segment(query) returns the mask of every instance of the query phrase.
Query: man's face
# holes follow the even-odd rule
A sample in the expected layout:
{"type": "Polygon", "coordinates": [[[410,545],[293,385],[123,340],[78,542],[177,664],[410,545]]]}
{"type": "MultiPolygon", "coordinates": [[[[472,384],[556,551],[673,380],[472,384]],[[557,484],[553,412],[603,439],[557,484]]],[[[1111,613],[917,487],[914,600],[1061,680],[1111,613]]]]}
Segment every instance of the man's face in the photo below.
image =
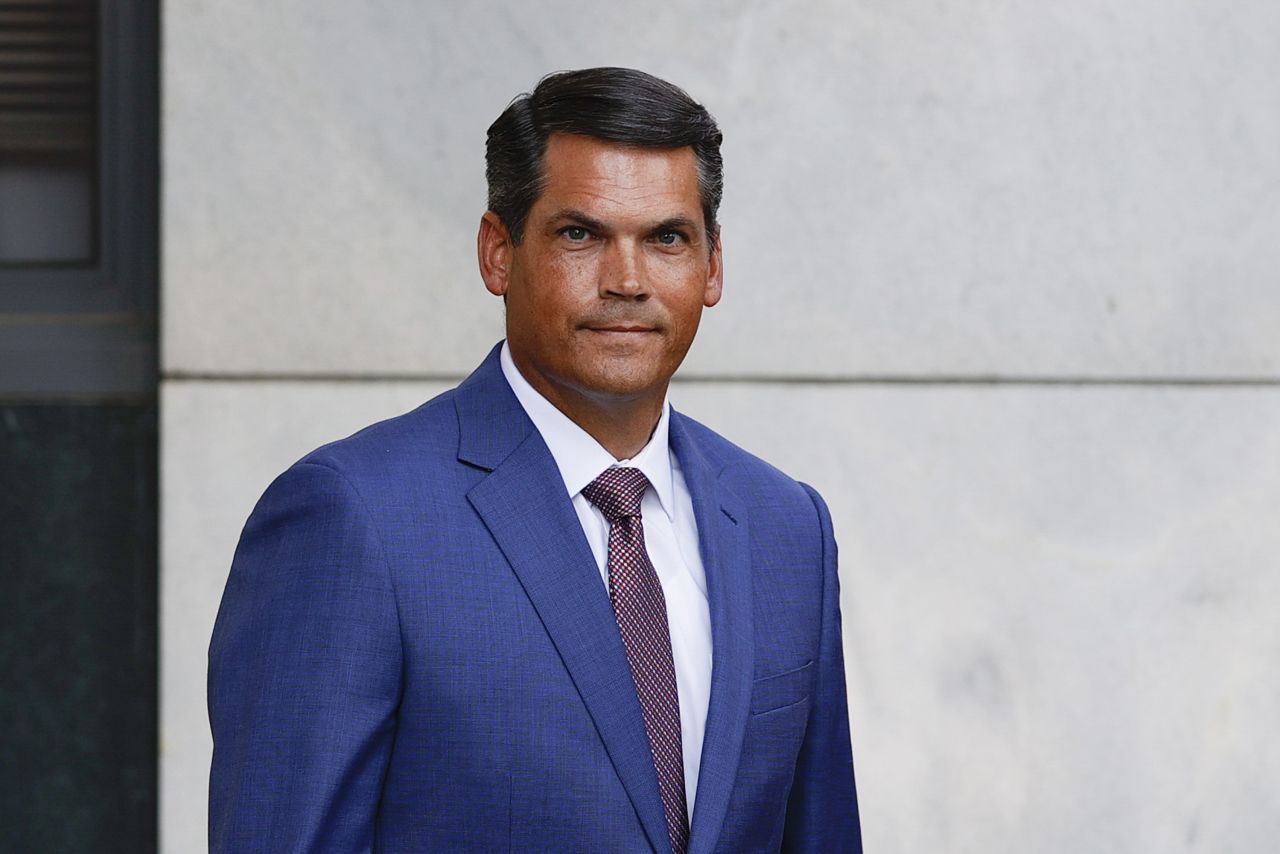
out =
{"type": "Polygon", "coordinates": [[[512,247],[504,227],[492,212],[485,215],[479,238],[481,265],[489,291],[506,297],[507,336],[514,361],[533,386],[555,404],[574,406],[585,398],[601,403],[648,398],[658,402],[693,340],[703,307],[715,305],[721,294],[721,259],[717,236],[706,233],[699,194],[695,156],[690,148],[662,150],[625,147],[582,136],[558,134],[551,136],[545,154],[545,190],[530,210],[521,245],[512,247]]]}

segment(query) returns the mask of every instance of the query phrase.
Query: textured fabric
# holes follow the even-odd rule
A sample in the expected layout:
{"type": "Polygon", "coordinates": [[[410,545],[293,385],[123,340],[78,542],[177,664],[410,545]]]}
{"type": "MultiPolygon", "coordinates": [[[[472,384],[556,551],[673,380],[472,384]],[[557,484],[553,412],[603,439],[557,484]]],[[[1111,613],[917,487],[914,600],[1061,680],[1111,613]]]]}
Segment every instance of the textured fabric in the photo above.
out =
{"type": "MultiPolygon", "coordinates": [[[[462,385],[414,410],[308,454],[270,485],[247,522],[232,564],[210,647],[208,701],[214,748],[210,782],[211,852],[374,852],[497,851],[587,854],[671,851],[652,754],[616,618],[554,460],[501,374],[497,348],[462,385]]],[[[669,440],[690,487],[706,574],[715,658],[697,800],[687,854],[860,852],[858,816],[847,718],[835,546],[825,505],[817,494],[675,410],[669,440]]]]}
{"type": "Polygon", "coordinates": [[[505,343],[499,353],[503,375],[541,436],[557,465],[599,571],[602,591],[609,587],[607,559],[610,523],[581,491],[610,465],[639,468],[650,483],[641,502],[645,548],[662,587],[666,604],[679,702],[688,820],[693,822],[712,678],[712,637],[705,571],[699,550],[699,536],[692,500],[680,463],[669,444],[670,404],[666,404],[647,445],[630,459],[617,460],[590,435],[547,400],[519,373],[505,343]]]}
{"type": "Polygon", "coordinates": [[[636,686],[661,791],[668,831],[674,854],[686,854],[688,830],[679,704],[666,608],[662,588],[646,551],[640,506],[650,482],[638,468],[609,467],[582,491],[589,501],[601,510],[610,523],[608,561],[610,598],[636,686]]]}

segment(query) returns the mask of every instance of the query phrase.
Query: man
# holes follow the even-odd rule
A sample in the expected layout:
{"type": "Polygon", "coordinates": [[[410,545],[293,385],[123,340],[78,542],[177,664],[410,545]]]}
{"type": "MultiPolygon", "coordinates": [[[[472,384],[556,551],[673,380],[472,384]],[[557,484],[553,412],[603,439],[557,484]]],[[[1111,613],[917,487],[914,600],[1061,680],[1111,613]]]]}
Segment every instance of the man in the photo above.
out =
{"type": "Polygon", "coordinates": [[[477,236],[480,269],[487,288],[505,300],[507,338],[463,384],[413,411],[315,451],[274,481],[247,522],[233,565],[210,649],[209,702],[215,748],[211,780],[210,847],[217,851],[418,851],[657,852],[860,851],[842,661],[835,549],[828,512],[818,495],[667,406],[667,384],[693,340],[702,311],[721,297],[722,259],[716,215],[721,193],[720,131],[704,109],[671,84],[633,70],[603,68],[552,75],[510,105],[489,130],[487,165],[490,199],[477,236]]]}

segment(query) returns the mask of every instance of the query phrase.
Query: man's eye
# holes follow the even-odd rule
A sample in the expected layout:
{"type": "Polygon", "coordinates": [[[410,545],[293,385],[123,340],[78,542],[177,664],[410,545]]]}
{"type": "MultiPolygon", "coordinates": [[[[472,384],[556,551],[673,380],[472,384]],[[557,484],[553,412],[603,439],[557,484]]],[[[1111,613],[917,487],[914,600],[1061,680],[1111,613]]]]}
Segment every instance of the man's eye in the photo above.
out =
{"type": "Polygon", "coordinates": [[[585,228],[578,226],[568,226],[561,229],[561,233],[571,241],[577,242],[585,240],[589,236],[589,232],[585,228]]]}
{"type": "Polygon", "coordinates": [[[675,245],[681,241],[683,237],[678,231],[664,231],[657,234],[657,240],[660,244],[668,246],[675,245]]]}

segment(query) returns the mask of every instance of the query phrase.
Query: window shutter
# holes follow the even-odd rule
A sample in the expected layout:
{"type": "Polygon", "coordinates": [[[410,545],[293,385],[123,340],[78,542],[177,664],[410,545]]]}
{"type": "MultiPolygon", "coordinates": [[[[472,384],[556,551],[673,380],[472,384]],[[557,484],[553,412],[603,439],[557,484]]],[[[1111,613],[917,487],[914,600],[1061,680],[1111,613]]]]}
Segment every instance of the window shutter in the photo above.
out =
{"type": "Polygon", "coordinates": [[[92,153],[95,141],[95,119],[97,96],[96,4],[90,0],[51,0],[20,2],[0,1],[0,160],[9,159],[9,155],[71,155],[92,153]]]}

